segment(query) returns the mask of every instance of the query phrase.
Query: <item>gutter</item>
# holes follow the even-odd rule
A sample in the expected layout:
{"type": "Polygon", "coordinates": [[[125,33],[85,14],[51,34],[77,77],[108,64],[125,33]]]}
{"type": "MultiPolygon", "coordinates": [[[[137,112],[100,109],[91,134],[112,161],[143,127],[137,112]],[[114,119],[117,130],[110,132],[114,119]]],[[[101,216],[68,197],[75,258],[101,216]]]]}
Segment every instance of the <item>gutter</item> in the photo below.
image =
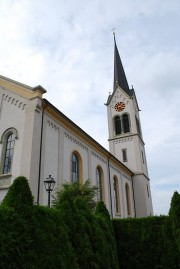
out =
{"type": "Polygon", "coordinates": [[[42,142],[43,134],[44,118],[44,112],[46,108],[49,105],[47,104],[46,104],[43,109],[42,112],[41,128],[41,132],[40,143],[40,152],[39,163],[39,167],[38,180],[38,184],[37,199],[37,205],[39,205],[40,191],[40,184],[41,174],[41,170],[42,154],[42,142]]]}
{"type": "Polygon", "coordinates": [[[110,208],[111,212],[110,216],[111,214],[111,220],[113,217],[112,202],[112,197],[111,184],[110,169],[110,165],[109,161],[111,157],[110,155],[108,158],[108,169],[109,179],[109,183],[110,197],[110,208]]]}

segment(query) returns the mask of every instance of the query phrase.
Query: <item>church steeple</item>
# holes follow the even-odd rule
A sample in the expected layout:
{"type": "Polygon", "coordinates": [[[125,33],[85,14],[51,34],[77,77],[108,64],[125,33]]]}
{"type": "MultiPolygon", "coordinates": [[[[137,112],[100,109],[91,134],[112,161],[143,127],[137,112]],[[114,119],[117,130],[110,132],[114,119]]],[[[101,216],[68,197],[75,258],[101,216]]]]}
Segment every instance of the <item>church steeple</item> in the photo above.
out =
{"type": "MultiPolygon", "coordinates": [[[[152,202],[150,194],[150,189],[147,165],[145,153],[145,150],[140,123],[139,109],[135,93],[133,88],[129,89],[128,83],[126,77],[122,63],[120,57],[116,43],[115,36],[114,37],[114,86],[112,94],[109,95],[106,105],[107,107],[108,120],[109,134],[109,149],[112,154],[121,162],[125,165],[134,173],[132,181],[132,185],[134,196],[134,204],[136,208],[136,216],[141,217],[149,215],[153,213],[152,206],[152,202]]],[[[122,180],[122,186],[124,184],[122,180]]]]}
{"type": "Polygon", "coordinates": [[[129,96],[132,96],[133,92],[133,90],[130,90],[129,87],[125,73],[121,60],[118,49],[116,44],[115,33],[114,34],[114,80],[113,91],[115,90],[117,85],[121,87],[129,96]]]}

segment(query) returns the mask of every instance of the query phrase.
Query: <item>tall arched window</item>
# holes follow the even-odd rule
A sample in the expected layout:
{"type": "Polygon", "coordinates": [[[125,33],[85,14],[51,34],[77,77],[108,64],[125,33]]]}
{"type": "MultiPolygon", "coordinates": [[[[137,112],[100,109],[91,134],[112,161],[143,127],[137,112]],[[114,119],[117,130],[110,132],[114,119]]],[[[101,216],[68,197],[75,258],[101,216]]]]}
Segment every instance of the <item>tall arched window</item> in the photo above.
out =
{"type": "Polygon", "coordinates": [[[105,195],[104,180],[104,176],[102,168],[99,165],[96,169],[96,174],[97,190],[97,200],[100,201],[104,201],[105,203],[105,195]]]}
{"type": "Polygon", "coordinates": [[[119,116],[115,116],[114,119],[115,133],[116,135],[121,134],[122,130],[121,129],[121,120],[119,116]]]}
{"type": "Polygon", "coordinates": [[[14,128],[7,128],[9,129],[5,130],[0,139],[0,143],[2,144],[1,161],[0,170],[0,174],[6,174],[11,173],[12,168],[12,164],[13,156],[14,152],[15,140],[18,139],[18,133],[16,129],[14,128]]]}
{"type": "Polygon", "coordinates": [[[127,210],[127,215],[130,216],[131,216],[131,209],[130,194],[129,186],[126,182],[125,188],[126,192],[126,196],[127,210]]]}
{"type": "Polygon", "coordinates": [[[3,167],[3,172],[2,170],[3,174],[5,174],[10,173],[12,164],[13,153],[14,151],[14,146],[15,136],[13,132],[10,132],[6,137],[4,143],[4,150],[5,148],[3,156],[4,157],[3,160],[4,160],[3,167]]]}
{"type": "Polygon", "coordinates": [[[115,175],[113,179],[114,193],[114,199],[115,213],[121,214],[120,213],[120,204],[119,189],[118,180],[116,176],[115,175]]]}
{"type": "Polygon", "coordinates": [[[75,181],[76,183],[79,178],[79,163],[77,155],[74,153],[72,153],[72,180],[73,184],[75,181]]]}
{"type": "Polygon", "coordinates": [[[124,133],[130,132],[130,127],[129,118],[128,114],[124,114],[122,115],[123,129],[124,133]]]}
{"type": "Polygon", "coordinates": [[[72,182],[77,182],[77,181],[81,183],[82,183],[83,177],[83,172],[82,161],[81,157],[79,153],[75,151],[75,152],[72,153],[71,160],[71,178],[72,182]]]}
{"type": "Polygon", "coordinates": [[[101,168],[99,167],[98,166],[96,170],[96,174],[97,188],[98,188],[97,191],[97,199],[98,201],[102,201],[103,199],[103,173],[101,168]]]}

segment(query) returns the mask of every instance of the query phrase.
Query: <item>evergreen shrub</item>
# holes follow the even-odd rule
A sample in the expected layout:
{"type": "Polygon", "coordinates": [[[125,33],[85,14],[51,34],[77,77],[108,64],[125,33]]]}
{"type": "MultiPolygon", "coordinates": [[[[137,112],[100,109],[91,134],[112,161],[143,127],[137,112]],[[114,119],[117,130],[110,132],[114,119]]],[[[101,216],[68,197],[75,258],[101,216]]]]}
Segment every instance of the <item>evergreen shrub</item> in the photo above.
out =
{"type": "Polygon", "coordinates": [[[79,268],[94,269],[100,269],[97,263],[96,256],[93,250],[93,246],[91,241],[91,237],[93,233],[94,220],[93,213],[95,209],[96,204],[93,198],[96,193],[97,189],[96,187],[91,187],[89,181],[87,181],[82,185],[77,182],[75,183],[65,183],[59,191],[58,189],[54,198],[54,208],[58,209],[59,213],[62,217],[68,228],[68,232],[77,260],[79,268]]]}
{"type": "Polygon", "coordinates": [[[4,207],[0,207],[0,221],[1,225],[0,230],[0,268],[15,269],[38,269],[42,268],[44,269],[48,268],[57,269],[61,268],[64,269],[70,268],[75,269],[79,269],[77,264],[75,255],[72,248],[71,243],[68,237],[67,228],[56,210],[54,210],[44,207],[34,206],[28,209],[25,214],[20,214],[12,208],[4,207]]]}
{"type": "Polygon", "coordinates": [[[32,193],[30,189],[28,181],[25,177],[21,176],[20,176],[16,178],[10,187],[4,199],[3,200],[1,205],[11,207],[22,212],[27,206],[32,206],[33,204],[33,198],[32,193]]]}
{"type": "Polygon", "coordinates": [[[95,223],[94,236],[96,237],[94,241],[95,243],[95,248],[97,255],[98,263],[100,267],[101,268],[112,269],[118,269],[119,267],[117,252],[116,240],[115,238],[113,226],[110,217],[109,213],[104,203],[105,202],[99,202],[97,205],[95,212],[95,223]]]}
{"type": "Polygon", "coordinates": [[[131,219],[113,220],[114,227],[120,268],[127,269],[145,269],[157,269],[161,268],[166,269],[177,269],[177,250],[174,245],[172,230],[167,216],[161,216],[159,217],[151,217],[139,219],[131,219]]]}
{"type": "Polygon", "coordinates": [[[176,245],[177,249],[177,258],[179,269],[180,267],[180,195],[176,190],[176,193],[175,191],[171,200],[171,204],[170,208],[169,213],[170,222],[172,227],[174,241],[176,245]]]}
{"type": "Polygon", "coordinates": [[[151,217],[139,219],[119,219],[111,220],[107,209],[104,203],[100,202],[96,205],[95,197],[98,188],[90,186],[89,180],[82,185],[78,183],[64,184],[60,191],[59,189],[54,197],[53,208],[33,205],[33,198],[26,177],[18,177],[11,186],[0,207],[0,268],[15,269],[50,269],[119,269],[153,269],[179,269],[179,236],[180,196],[176,191],[173,197],[169,216],[151,217]]]}
{"type": "Polygon", "coordinates": [[[33,205],[33,199],[26,177],[17,177],[14,181],[3,201],[0,207],[0,224],[1,222],[0,231],[0,268],[15,269],[38,269],[42,268],[44,269],[48,268],[57,269],[61,268],[64,269],[70,268],[75,269],[79,269],[73,249],[68,235],[67,228],[61,216],[57,210],[33,205]]]}

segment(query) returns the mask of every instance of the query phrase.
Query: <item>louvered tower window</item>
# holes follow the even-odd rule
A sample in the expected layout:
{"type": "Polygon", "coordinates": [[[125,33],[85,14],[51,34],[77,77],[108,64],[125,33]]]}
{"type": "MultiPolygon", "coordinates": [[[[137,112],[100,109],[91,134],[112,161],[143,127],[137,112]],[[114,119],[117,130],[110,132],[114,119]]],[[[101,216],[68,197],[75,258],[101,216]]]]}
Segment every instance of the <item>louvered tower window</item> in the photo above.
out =
{"type": "Polygon", "coordinates": [[[117,135],[121,134],[122,133],[121,126],[121,120],[119,116],[115,116],[114,119],[115,133],[117,135]]]}

